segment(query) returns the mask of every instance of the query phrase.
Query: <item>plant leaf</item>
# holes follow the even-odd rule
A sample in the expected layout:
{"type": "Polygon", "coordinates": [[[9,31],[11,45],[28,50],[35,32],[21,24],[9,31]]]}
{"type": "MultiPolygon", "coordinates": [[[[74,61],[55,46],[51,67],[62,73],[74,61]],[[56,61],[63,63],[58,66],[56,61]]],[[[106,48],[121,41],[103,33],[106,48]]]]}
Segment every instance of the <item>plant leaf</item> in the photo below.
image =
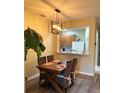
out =
{"type": "Polygon", "coordinates": [[[24,35],[25,39],[24,37],[25,49],[25,59],[26,61],[27,52],[29,48],[33,49],[37,54],[38,58],[39,57],[41,56],[41,52],[44,52],[46,48],[45,47],[40,41],[41,35],[40,38],[38,32],[37,34],[35,30],[29,28],[25,30],[24,33],[24,35]]]}

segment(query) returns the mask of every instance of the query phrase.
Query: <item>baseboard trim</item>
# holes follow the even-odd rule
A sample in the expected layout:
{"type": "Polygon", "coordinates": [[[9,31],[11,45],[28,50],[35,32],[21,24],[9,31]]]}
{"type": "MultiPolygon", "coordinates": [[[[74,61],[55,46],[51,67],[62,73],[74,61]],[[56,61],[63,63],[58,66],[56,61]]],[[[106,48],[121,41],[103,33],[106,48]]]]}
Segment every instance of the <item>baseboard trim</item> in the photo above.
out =
{"type": "Polygon", "coordinates": [[[89,76],[94,76],[94,74],[83,72],[76,71],[77,74],[83,74],[89,76]]]}
{"type": "Polygon", "coordinates": [[[39,74],[35,74],[37,75],[34,75],[30,77],[27,78],[27,81],[29,81],[39,76],[39,74]]]}
{"type": "Polygon", "coordinates": [[[100,74],[100,71],[95,71],[95,74],[100,74]]]}
{"type": "MultiPolygon", "coordinates": [[[[89,76],[94,76],[94,74],[84,72],[74,71],[78,74],[83,74],[89,76]]],[[[39,76],[39,73],[30,77],[27,77],[27,81],[29,81],[39,76]]]]}

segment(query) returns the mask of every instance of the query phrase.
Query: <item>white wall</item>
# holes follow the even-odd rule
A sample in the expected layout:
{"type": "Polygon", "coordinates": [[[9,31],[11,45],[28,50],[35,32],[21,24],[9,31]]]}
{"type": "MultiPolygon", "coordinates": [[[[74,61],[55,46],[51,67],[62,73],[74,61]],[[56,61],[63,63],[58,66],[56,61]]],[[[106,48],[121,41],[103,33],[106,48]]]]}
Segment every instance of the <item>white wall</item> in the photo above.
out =
{"type": "MultiPolygon", "coordinates": [[[[25,30],[28,26],[29,27],[33,29],[41,35],[43,39],[43,44],[44,44],[46,48],[45,52],[42,53],[42,56],[53,54],[56,52],[56,48],[54,47],[55,43],[56,36],[54,36],[54,35],[50,33],[50,26],[49,28],[50,23],[49,21],[42,17],[35,15],[30,12],[26,10],[24,12],[24,28],[25,30]]],[[[38,74],[39,72],[37,68],[34,66],[37,66],[37,56],[35,52],[31,49],[29,51],[28,49],[27,60],[25,63],[25,76],[28,78],[30,78],[38,74]]]]}

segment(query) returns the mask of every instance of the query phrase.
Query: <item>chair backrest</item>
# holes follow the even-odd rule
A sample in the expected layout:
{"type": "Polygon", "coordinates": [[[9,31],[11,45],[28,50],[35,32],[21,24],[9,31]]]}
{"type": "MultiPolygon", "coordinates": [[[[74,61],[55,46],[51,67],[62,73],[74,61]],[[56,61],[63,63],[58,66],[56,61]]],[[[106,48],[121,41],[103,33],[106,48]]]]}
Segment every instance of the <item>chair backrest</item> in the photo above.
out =
{"type": "Polygon", "coordinates": [[[73,61],[67,61],[66,68],[64,74],[65,77],[69,77],[70,75],[73,63],[73,61]]]}
{"type": "Polygon", "coordinates": [[[38,60],[38,65],[40,65],[44,63],[46,63],[46,56],[42,57],[41,56],[38,60]]]}
{"type": "Polygon", "coordinates": [[[47,61],[50,62],[54,60],[54,55],[51,55],[47,56],[47,61]]]}
{"type": "Polygon", "coordinates": [[[74,72],[76,68],[77,62],[77,58],[75,58],[73,59],[73,63],[72,67],[71,72],[74,72]]]}

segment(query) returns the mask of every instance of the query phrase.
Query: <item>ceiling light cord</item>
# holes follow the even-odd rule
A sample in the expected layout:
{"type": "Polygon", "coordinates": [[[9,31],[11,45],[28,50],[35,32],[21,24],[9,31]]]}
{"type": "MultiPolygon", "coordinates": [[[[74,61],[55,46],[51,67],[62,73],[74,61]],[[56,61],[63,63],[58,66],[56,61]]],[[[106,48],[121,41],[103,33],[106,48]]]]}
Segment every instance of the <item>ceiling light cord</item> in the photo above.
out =
{"type": "Polygon", "coordinates": [[[56,13],[56,22],[59,23],[59,16],[60,10],[59,9],[55,9],[56,13]]]}
{"type": "Polygon", "coordinates": [[[58,16],[58,24],[59,22],[59,14],[58,16]]]}
{"type": "Polygon", "coordinates": [[[57,21],[57,11],[56,13],[56,23],[57,21]]]}

